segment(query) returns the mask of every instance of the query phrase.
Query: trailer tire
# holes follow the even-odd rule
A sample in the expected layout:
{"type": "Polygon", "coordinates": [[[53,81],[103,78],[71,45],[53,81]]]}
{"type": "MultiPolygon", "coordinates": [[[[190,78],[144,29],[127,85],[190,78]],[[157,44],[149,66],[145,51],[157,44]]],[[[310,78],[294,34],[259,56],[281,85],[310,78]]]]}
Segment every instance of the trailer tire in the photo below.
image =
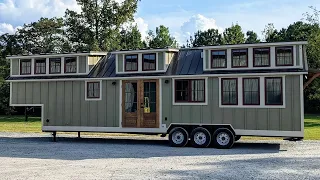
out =
{"type": "Polygon", "coordinates": [[[232,147],[234,143],[235,139],[234,135],[229,129],[225,128],[218,128],[213,134],[213,140],[212,140],[215,147],[219,149],[227,149],[232,147]]]}
{"type": "Polygon", "coordinates": [[[235,137],[235,141],[239,141],[241,138],[241,136],[237,135],[235,137]]]}
{"type": "Polygon", "coordinates": [[[201,148],[208,147],[210,145],[211,141],[211,135],[209,131],[205,128],[201,127],[196,127],[191,133],[190,137],[192,146],[197,148],[201,148]]]}
{"type": "Polygon", "coordinates": [[[184,128],[180,127],[176,127],[172,129],[169,134],[169,144],[174,147],[183,147],[187,144],[189,139],[189,135],[187,131],[184,128]]]}

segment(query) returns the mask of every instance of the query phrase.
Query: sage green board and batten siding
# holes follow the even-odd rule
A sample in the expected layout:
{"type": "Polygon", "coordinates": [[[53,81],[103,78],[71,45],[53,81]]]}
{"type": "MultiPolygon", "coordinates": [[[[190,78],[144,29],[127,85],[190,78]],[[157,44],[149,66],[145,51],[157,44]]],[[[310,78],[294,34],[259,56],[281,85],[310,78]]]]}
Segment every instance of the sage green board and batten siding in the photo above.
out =
{"type": "Polygon", "coordinates": [[[116,85],[112,85],[112,81],[102,81],[102,101],[85,101],[85,81],[59,81],[57,82],[12,82],[12,104],[44,104],[44,120],[49,119],[49,123],[44,122],[44,126],[81,126],[104,127],[119,127],[119,81],[116,85]]]}
{"type": "Polygon", "coordinates": [[[19,59],[12,59],[11,62],[11,69],[12,75],[19,75],[20,71],[19,73],[20,70],[19,59]]]}
{"type": "Polygon", "coordinates": [[[88,64],[87,59],[87,57],[85,56],[79,56],[79,67],[78,65],[79,69],[79,73],[86,73],[86,68],[88,64]]]}
{"type": "Polygon", "coordinates": [[[158,55],[158,61],[157,59],[158,62],[157,67],[158,65],[157,69],[159,70],[163,70],[164,68],[164,66],[166,54],[165,52],[159,52],[158,55]]]}
{"type": "MultiPolygon", "coordinates": [[[[192,123],[215,124],[231,124],[235,129],[258,130],[294,131],[300,131],[301,127],[301,122],[300,82],[300,76],[297,75],[293,76],[286,76],[285,93],[286,108],[279,109],[277,108],[219,108],[219,78],[208,78],[208,105],[200,106],[202,105],[173,105],[172,102],[173,98],[172,91],[172,84],[166,84],[162,80],[162,122],[168,126],[172,123],[192,123]]],[[[169,81],[172,83],[173,80],[169,81]]]]}

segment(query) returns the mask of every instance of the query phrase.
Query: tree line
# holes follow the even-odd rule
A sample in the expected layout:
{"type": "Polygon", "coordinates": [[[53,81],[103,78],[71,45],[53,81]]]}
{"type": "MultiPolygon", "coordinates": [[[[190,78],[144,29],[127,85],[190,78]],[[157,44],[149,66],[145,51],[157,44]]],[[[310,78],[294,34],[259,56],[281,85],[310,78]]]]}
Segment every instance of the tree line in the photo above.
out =
{"type": "MultiPolygon", "coordinates": [[[[51,53],[86,51],[110,51],[124,49],[156,48],[161,47],[180,47],[176,40],[170,33],[169,28],[162,25],[157,26],[155,31],[149,30],[146,39],[142,38],[141,33],[138,28],[133,22],[135,13],[137,12],[138,0],[125,0],[121,3],[111,0],[76,0],[82,9],[80,13],[67,9],[63,17],[41,18],[37,21],[26,24],[14,34],[4,34],[0,35],[0,50],[1,54],[0,65],[0,114],[9,114],[13,112],[12,108],[8,106],[10,89],[8,84],[3,81],[10,73],[9,62],[5,59],[7,55],[28,54],[51,53]]],[[[310,7],[312,12],[303,14],[303,20],[294,22],[285,28],[279,29],[275,29],[272,23],[266,25],[264,30],[262,39],[259,38],[256,32],[252,31],[243,32],[242,27],[238,24],[234,24],[220,32],[216,29],[210,29],[203,31],[198,31],[191,36],[181,47],[194,47],[214,45],[269,42],[292,41],[308,41],[307,52],[310,68],[320,68],[320,29],[319,12],[315,7],[310,7]]],[[[315,113],[320,111],[320,80],[316,79],[305,91],[305,108],[306,112],[315,113]]]]}

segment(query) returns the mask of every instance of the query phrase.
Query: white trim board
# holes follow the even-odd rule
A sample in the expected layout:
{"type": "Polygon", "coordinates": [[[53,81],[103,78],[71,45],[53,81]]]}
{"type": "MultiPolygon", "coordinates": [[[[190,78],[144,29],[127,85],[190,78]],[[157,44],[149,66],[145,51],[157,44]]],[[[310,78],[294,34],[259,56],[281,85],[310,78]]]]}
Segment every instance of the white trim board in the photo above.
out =
{"type": "Polygon", "coordinates": [[[30,55],[14,56],[9,56],[5,58],[8,59],[24,59],[39,58],[43,58],[50,57],[48,58],[55,57],[67,57],[84,56],[103,56],[107,55],[107,52],[90,52],[86,53],[77,53],[61,54],[42,54],[30,55]]]}
{"type": "Polygon", "coordinates": [[[235,129],[235,133],[236,135],[249,136],[257,136],[274,137],[304,137],[303,131],[283,131],[265,130],[251,130],[235,129]]]}
{"type": "Polygon", "coordinates": [[[125,54],[140,53],[147,53],[160,52],[164,51],[171,52],[178,52],[179,50],[180,49],[172,48],[165,48],[161,49],[150,49],[140,50],[136,50],[120,51],[115,51],[110,53],[113,54],[125,54]]]}

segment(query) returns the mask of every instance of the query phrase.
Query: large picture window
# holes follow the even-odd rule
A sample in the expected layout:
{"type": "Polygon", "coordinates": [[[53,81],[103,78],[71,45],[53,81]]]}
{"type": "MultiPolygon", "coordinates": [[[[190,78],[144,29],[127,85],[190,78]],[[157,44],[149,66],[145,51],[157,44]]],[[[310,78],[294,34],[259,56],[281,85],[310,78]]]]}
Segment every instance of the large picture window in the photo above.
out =
{"type": "Polygon", "coordinates": [[[270,48],[254,48],[253,51],[253,66],[256,67],[266,67],[270,66],[270,48]]]}
{"type": "Polygon", "coordinates": [[[76,73],[77,71],[77,58],[75,57],[66,57],[65,60],[65,73],[76,73]]]}
{"type": "Polygon", "coordinates": [[[259,78],[243,78],[243,105],[260,105],[260,88],[259,78]]]}
{"type": "Polygon", "coordinates": [[[156,70],[156,54],[152,53],[154,54],[143,54],[143,71],[156,70]]]}
{"type": "Polygon", "coordinates": [[[23,59],[25,60],[20,60],[20,74],[23,75],[27,75],[31,74],[31,60],[29,59],[23,59]]]}
{"type": "Polygon", "coordinates": [[[232,66],[233,68],[242,67],[248,67],[248,50],[246,49],[233,49],[232,52],[232,66]]]}
{"type": "Polygon", "coordinates": [[[287,47],[277,47],[276,50],[276,66],[292,66],[293,64],[293,47],[291,46],[287,47]]]}
{"type": "Polygon", "coordinates": [[[100,97],[100,82],[87,82],[87,99],[99,99],[100,97]]]}
{"type": "Polygon", "coordinates": [[[35,63],[34,72],[36,74],[46,74],[46,59],[35,59],[35,63]]]}
{"type": "Polygon", "coordinates": [[[49,66],[50,64],[49,69],[49,73],[52,74],[57,74],[61,73],[61,59],[59,58],[50,58],[49,61],[49,66]]]}
{"type": "Polygon", "coordinates": [[[125,58],[125,71],[138,71],[138,55],[126,55],[125,58]]]}
{"type": "Polygon", "coordinates": [[[211,53],[211,68],[226,68],[227,66],[227,55],[226,50],[212,50],[211,53]]]}
{"type": "Polygon", "coordinates": [[[282,78],[280,77],[268,77],[266,78],[265,79],[265,104],[268,105],[283,105],[283,100],[282,83],[282,78]]]}
{"type": "Polygon", "coordinates": [[[205,102],[205,80],[203,79],[184,79],[182,80],[178,79],[180,80],[175,80],[175,102],[205,102]]]}
{"type": "Polygon", "coordinates": [[[222,92],[222,97],[221,104],[224,105],[237,105],[238,103],[238,87],[237,78],[229,78],[227,79],[221,79],[221,83],[222,89],[221,94],[222,92]]]}

